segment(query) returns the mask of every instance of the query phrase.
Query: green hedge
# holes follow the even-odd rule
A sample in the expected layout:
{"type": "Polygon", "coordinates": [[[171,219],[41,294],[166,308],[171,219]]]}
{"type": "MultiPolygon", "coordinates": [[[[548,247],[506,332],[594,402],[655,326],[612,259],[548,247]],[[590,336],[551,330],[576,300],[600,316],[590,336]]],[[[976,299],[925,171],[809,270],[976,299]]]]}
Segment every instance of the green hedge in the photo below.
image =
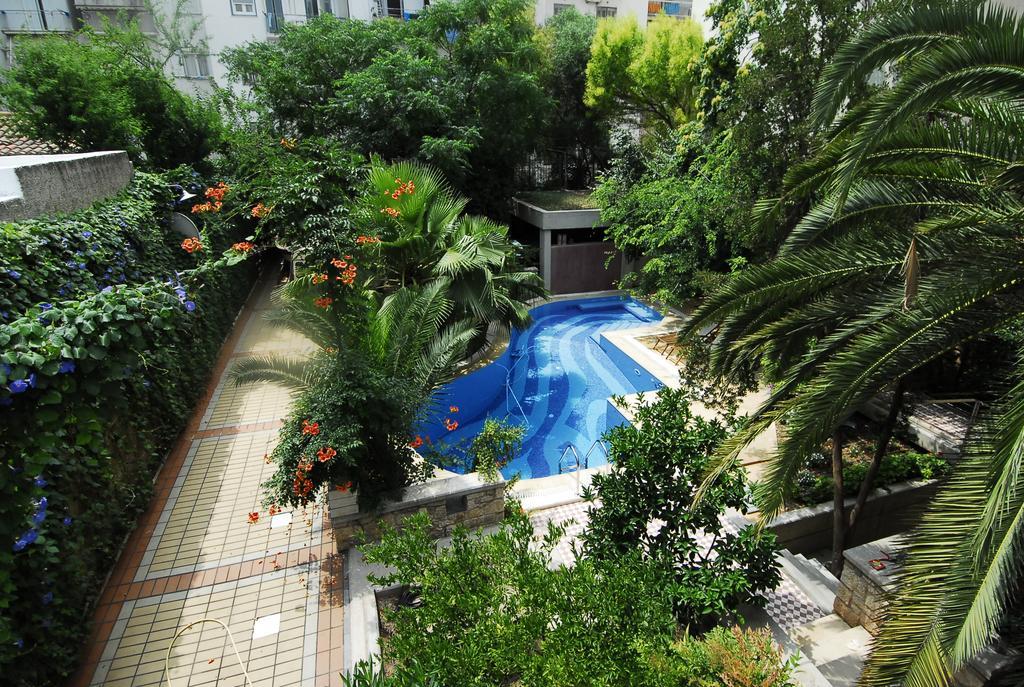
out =
{"type": "Polygon", "coordinates": [[[7,685],[57,684],[75,668],[93,603],[126,535],[148,503],[154,475],[205,385],[218,351],[255,279],[256,262],[209,258],[231,245],[243,228],[226,221],[211,221],[203,232],[204,251],[191,255],[180,249],[181,236],[168,229],[167,218],[175,193],[166,177],[139,173],[125,192],[76,214],[7,225],[0,232],[0,450],[5,465],[0,471],[0,671],[7,685]]]}

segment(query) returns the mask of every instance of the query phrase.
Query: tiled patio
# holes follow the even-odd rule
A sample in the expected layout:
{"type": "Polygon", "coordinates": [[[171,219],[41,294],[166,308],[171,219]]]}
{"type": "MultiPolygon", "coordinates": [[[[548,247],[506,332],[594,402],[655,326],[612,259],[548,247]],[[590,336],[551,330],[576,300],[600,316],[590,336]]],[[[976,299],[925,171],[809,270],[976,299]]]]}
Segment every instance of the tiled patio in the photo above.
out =
{"type": "MultiPolygon", "coordinates": [[[[265,319],[276,274],[260,282],[223,349],[210,386],[157,479],[153,501],[127,543],[96,608],[94,626],[80,670],[71,682],[74,687],[166,685],[165,656],[176,632],[204,617],[227,624],[254,687],[312,687],[337,683],[342,661],[341,566],[324,509],[287,511],[271,519],[261,507],[261,484],[272,470],[263,457],[271,450],[291,400],[288,391],[269,383],[240,387],[227,383],[226,372],[240,356],[278,352],[305,353],[312,345],[297,335],[267,326],[265,319]],[[249,525],[248,512],[261,511],[259,522],[249,525]]],[[[170,687],[208,685],[222,687],[245,684],[242,668],[221,625],[197,624],[176,641],[170,656],[170,687]]]]}

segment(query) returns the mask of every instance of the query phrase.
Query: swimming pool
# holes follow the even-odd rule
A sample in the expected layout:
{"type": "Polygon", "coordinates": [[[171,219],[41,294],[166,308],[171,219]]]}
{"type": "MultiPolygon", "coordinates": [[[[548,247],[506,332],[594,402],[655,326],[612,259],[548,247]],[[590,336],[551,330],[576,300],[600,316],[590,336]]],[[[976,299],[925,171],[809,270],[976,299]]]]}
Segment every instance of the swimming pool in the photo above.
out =
{"type": "Polygon", "coordinates": [[[480,430],[486,417],[504,418],[528,426],[521,453],[502,472],[507,478],[518,472],[525,479],[558,474],[560,461],[565,469],[576,469],[575,454],[583,461],[588,451],[587,468],[607,463],[604,447],[595,444],[607,429],[626,420],[608,403],[609,396],[653,390],[662,386],[657,379],[601,335],[608,331],[638,327],[662,319],[656,311],[634,300],[617,296],[552,302],[531,309],[534,322],[527,330],[513,332],[507,350],[491,363],[446,385],[435,394],[435,406],[443,411],[435,421],[422,424],[418,432],[450,446],[468,443],[480,430]],[[458,422],[458,428],[449,432],[443,423],[446,417],[458,422]],[[447,412],[450,405],[458,407],[458,412],[447,412]]]}

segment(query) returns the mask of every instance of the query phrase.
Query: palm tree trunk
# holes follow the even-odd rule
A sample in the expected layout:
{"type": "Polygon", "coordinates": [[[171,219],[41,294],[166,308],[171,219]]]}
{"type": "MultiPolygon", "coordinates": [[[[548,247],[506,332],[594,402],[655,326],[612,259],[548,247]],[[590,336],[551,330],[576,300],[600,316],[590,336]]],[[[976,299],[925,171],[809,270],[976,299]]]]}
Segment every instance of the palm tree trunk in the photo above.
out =
{"type": "Polygon", "coordinates": [[[882,461],[886,453],[894,431],[903,402],[904,392],[903,379],[897,381],[889,411],[882,425],[872,460],[860,489],[847,526],[847,539],[851,536],[857,520],[863,509],[882,461]]]}
{"type": "Polygon", "coordinates": [[[842,427],[837,427],[833,433],[832,442],[832,469],[834,484],[834,500],[832,558],[830,564],[830,570],[836,578],[840,577],[843,565],[843,552],[846,529],[844,502],[842,450],[843,446],[842,427]]]}

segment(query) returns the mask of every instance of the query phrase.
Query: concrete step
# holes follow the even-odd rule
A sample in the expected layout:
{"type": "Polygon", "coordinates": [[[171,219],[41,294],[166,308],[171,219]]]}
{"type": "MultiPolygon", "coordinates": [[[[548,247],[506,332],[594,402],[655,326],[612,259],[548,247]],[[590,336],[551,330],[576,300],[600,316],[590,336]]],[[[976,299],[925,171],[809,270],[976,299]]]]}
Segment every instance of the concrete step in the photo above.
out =
{"type": "Polygon", "coordinates": [[[796,554],[795,558],[805,564],[805,570],[814,574],[819,581],[831,590],[834,595],[839,592],[840,582],[828,569],[825,565],[813,557],[809,558],[801,554],[796,554]]]}
{"type": "Polygon", "coordinates": [[[783,549],[777,556],[783,573],[816,605],[826,613],[832,613],[836,592],[805,559],[799,559],[787,550],[783,549]]]}
{"type": "Polygon", "coordinates": [[[872,637],[863,627],[851,627],[837,615],[831,614],[791,630],[790,635],[803,652],[820,668],[830,664],[834,665],[859,663],[867,655],[872,637]]]}

